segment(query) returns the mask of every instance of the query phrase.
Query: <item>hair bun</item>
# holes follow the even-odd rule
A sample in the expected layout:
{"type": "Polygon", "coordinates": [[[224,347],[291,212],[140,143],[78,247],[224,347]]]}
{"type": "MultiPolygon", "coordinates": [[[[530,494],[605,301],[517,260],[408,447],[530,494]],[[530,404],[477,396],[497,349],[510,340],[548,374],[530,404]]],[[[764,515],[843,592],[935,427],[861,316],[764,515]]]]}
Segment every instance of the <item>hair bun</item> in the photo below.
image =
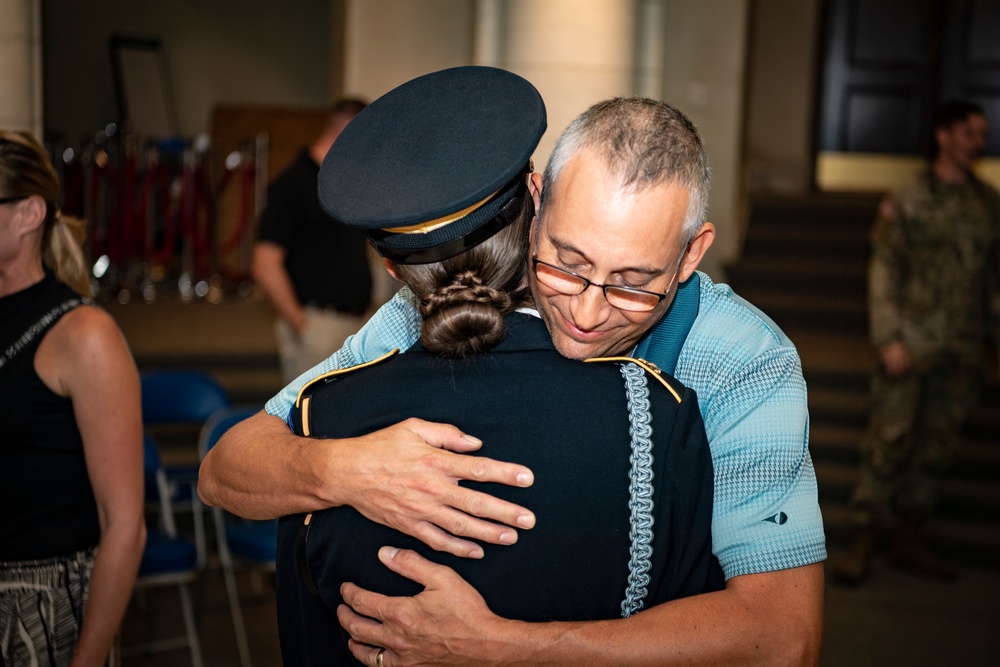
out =
{"type": "Polygon", "coordinates": [[[421,302],[421,313],[423,317],[422,338],[425,347],[431,352],[453,357],[464,357],[487,350],[499,342],[505,335],[504,313],[511,303],[510,297],[507,293],[484,284],[475,271],[468,270],[452,275],[449,283],[426,296],[421,302]]]}

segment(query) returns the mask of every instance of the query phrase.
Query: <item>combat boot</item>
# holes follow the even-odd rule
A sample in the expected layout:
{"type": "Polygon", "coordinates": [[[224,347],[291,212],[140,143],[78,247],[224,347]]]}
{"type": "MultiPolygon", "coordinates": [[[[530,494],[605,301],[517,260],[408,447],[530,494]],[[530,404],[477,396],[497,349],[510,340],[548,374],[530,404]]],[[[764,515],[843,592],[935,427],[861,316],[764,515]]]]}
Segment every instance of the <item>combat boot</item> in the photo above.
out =
{"type": "Polygon", "coordinates": [[[868,579],[876,541],[876,530],[872,527],[859,527],[853,531],[850,545],[847,550],[831,561],[830,571],[835,581],[847,585],[857,585],[868,579]]]}
{"type": "Polygon", "coordinates": [[[887,557],[890,565],[924,577],[947,582],[955,581],[958,576],[957,568],[948,560],[934,552],[927,543],[924,533],[925,519],[907,515],[901,520],[893,536],[887,557]]]}

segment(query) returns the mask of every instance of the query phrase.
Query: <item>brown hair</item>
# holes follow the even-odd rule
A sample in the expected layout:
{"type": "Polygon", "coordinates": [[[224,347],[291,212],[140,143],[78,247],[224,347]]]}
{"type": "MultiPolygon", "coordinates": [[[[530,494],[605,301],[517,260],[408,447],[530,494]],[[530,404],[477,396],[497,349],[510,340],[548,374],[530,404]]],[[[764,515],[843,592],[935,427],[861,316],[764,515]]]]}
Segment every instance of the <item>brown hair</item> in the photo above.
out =
{"type": "Polygon", "coordinates": [[[501,341],[507,332],[503,317],[531,301],[526,275],[528,252],[528,230],[534,211],[529,195],[517,220],[482,243],[456,256],[440,262],[417,265],[395,265],[400,278],[408,284],[419,300],[422,319],[421,342],[428,351],[445,357],[462,358],[487,351],[501,341]]]}
{"type": "Polygon", "coordinates": [[[26,197],[37,195],[45,201],[47,208],[46,217],[43,225],[42,248],[42,262],[54,272],[57,278],[84,296],[90,296],[90,285],[82,248],[85,229],[83,221],[62,215],[58,206],[60,187],[59,180],[51,161],[43,147],[31,134],[21,131],[0,130],[0,194],[4,197],[26,197]]]}

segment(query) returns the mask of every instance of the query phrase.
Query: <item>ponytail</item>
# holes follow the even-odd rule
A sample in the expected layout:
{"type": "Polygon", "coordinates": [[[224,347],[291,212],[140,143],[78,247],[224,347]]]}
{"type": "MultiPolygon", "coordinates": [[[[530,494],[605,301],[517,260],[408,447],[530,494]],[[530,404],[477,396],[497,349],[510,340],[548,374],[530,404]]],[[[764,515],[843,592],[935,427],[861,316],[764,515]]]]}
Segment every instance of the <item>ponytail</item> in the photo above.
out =
{"type": "Polygon", "coordinates": [[[52,222],[48,225],[42,241],[42,257],[44,265],[52,270],[58,279],[85,297],[91,296],[91,286],[82,247],[85,234],[85,226],[82,220],[62,215],[59,209],[55,209],[52,222]]]}

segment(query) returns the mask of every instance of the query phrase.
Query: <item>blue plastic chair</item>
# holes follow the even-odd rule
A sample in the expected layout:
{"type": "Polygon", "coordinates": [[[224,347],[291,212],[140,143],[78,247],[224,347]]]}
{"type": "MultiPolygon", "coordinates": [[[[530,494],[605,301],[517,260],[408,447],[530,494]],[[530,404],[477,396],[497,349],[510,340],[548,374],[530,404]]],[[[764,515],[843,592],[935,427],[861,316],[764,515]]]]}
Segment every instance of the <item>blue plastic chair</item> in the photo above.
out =
{"type": "Polygon", "coordinates": [[[217,410],[231,404],[230,397],[224,388],[211,376],[200,371],[184,370],[171,370],[167,371],[144,372],[141,377],[143,421],[146,425],[169,424],[202,424],[217,410]]]}
{"type": "MultiPolygon", "coordinates": [[[[212,511],[219,559],[226,586],[241,665],[247,667],[251,664],[246,632],[234,574],[237,560],[242,565],[273,572],[275,568],[277,541],[277,521],[256,521],[239,518],[225,512],[220,507],[213,507],[212,511]]],[[[201,431],[199,449],[201,460],[227,430],[239,422],[259,412],[261,406],[229,406],[216,411],[207,421],[201,431]]]]}
{"type": "Polygon", "coordinates": [[[144,469],[147,485],[156,485],[161,499],[158,526],[147,526],[147,539],[139,568],[136,584],[136,589],[177,585],[179,591],[183,618],[186,632],[184,637],[154,641],[140,646],[128,647],[126,653],[153,652],[188,647],[194,667],[202,667],[202,660],[191,598],[188,585],[196,579],[199,568],[199,553],[195,544],[178,537],[166,478],[157,445],[151,436],[144,434],[144,469]]]}
{"type": "MultiPolygon", "coordinates": [[[[198,429],[218,410],[231,404],[229,394],[217,380],[207,373],[193,370],[163,370],[141,373],[141,382],[143,422],[145,427],[186,426],[198,429]]],[[[197,462],[186,466],[165,466],[166,478],[174,511],[193,511],[195,499],[195,486],[197,479],[197,462]]],[[[201,512],[193,512],[195,542],[198,549],[199,565],[204,566],[206,552],[201,512]]],[[[147,485],[146,496],[147,502],[154,504],[160,501],[160,490],[154,485],[147,485]]],[[[191,442],[191,454],[195,454],[196,442],[191,442]]]]}

